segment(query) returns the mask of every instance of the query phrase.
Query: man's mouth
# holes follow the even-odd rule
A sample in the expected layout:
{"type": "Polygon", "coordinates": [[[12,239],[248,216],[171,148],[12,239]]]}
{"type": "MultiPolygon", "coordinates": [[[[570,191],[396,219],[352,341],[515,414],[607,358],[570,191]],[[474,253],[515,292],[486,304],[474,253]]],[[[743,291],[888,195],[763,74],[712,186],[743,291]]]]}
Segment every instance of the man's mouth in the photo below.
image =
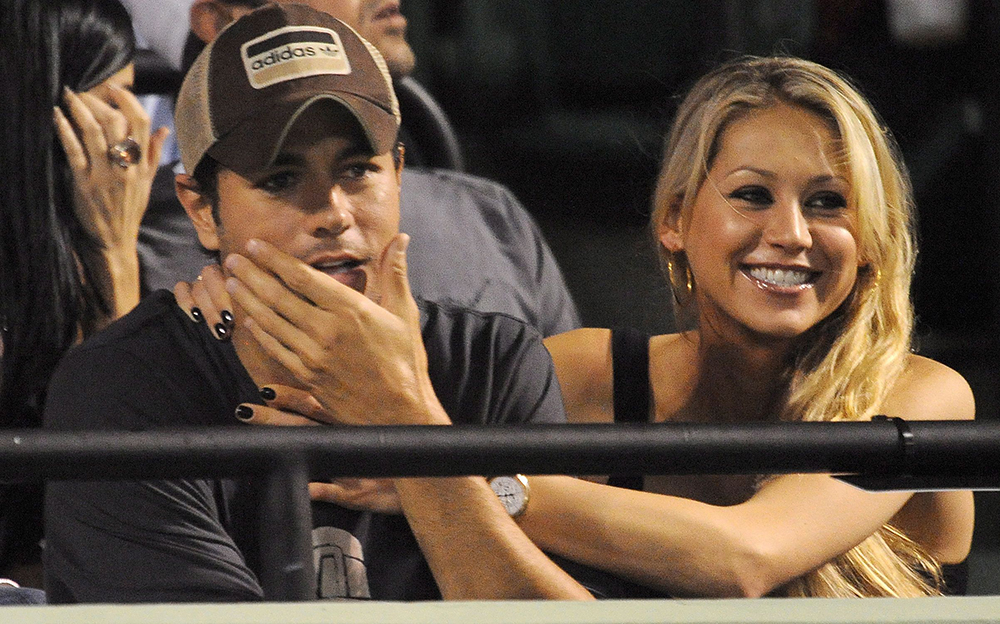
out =
{"type": "Polygon", "coordinates": [[[812,287],[820,273],[802,268],[780,268],[752,266],[741,269],[745,274],[760,287],[767,290],[784,291],[799,291],[812,287]]]}
{"type": "Polygon", "coordinates": [[[350,259],[345,260],[318,262],[311,265],[314,268],[328,275],[334,279],[359,292],[364,293],[367,281],[367,275],[362,267],[366,263],[362,260],[350,259]]]}

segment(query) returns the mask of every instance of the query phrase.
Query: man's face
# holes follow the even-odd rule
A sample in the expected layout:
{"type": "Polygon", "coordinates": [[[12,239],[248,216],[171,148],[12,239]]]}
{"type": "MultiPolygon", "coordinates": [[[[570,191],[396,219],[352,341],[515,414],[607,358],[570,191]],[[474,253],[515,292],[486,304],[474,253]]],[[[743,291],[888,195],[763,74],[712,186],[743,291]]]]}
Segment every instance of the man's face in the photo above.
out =
{"type": "Polygon", "coordinates": [[[407,21],[400,11],[400,0],[275,0],[279,3],[294,3],[305,4],[315,9],[326,13],[348,24],[378,49],[385,59],[391,75],[396,78],[412,73],[415,63],[414,53],[405,39],[407,21]]]}
{"type": "Polygon", "coordinates": [[[400,173],[390,152],[373,156],[356,121],[339,105],[323,101],[308,108],[292,127],[273,165],[243,176],[221,167],[218,176],[218,223],[199,229],[200,240],[207,248],[220,251],[220,261],[231,253],[245,253],[247,241],[253,238],[265,241],[362,293],[371,294],[377,286],[377,265],[383,251],[398,232],[400,173]]]}

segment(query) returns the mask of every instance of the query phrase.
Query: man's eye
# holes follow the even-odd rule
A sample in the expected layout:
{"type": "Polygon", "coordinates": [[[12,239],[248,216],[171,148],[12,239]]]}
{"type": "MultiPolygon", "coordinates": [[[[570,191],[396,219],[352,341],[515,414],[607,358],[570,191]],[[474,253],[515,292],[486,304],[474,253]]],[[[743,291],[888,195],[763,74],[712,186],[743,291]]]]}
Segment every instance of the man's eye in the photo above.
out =
{"type": "Polygon", "coordinates": [[[806,202],[806,206],[817,209],[826,210],[837,210],[847,207],[847,199],[841,194],[836,192],[828,191],[817,193],[808,198],[806,202]]]}
{"type": "Polygon", "coordinates": [[[375,170],[375,167],[368,162],[347,165],[342,171],[343,177],[350,180],[358,180],[362,179],[375,170]]]}
{"type": "Polygon", "coordinates": [[[727,198],[763,207],[773,203],[773,197],[769,190],[760,186],[745,186],[732,191],[727,198]]]}
{"type": "Polygon", "coordinates": [[[268,176],[259,182],[256,186],[269,193],[280,193],[292,187],[298,179],[294,172],[280,172],[268,176]]]}

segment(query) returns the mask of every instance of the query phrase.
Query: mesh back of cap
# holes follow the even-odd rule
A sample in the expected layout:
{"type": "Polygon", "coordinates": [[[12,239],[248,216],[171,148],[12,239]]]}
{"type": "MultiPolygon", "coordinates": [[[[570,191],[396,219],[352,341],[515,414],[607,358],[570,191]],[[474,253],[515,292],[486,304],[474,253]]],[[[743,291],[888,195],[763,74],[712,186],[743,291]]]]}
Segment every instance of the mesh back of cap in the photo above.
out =
{"type": "Polygon", "coordinates": [[[181,160],[187,172],[191,175],[205,153],[215,141],[210,113],[209,98],[209,63],[214,42],[204,49],[190,69],[184,80],[177,99],[175,118],[176,138],[181,154],[181,160]]]}

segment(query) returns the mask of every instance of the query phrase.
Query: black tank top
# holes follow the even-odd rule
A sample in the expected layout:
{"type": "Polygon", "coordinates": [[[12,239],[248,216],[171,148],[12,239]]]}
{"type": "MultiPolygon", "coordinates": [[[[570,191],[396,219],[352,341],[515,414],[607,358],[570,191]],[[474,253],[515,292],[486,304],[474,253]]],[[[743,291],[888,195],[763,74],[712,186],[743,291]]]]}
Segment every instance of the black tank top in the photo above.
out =
{"type": "MultiPolygon", "coordinates": [[[[650,413],[651,395],[649,380],[649,336],[632,328],[616,328],[611,331],[612,358],[614,422],[648,422],[650,413]]],[[[944,593],[948,595],[965,595],[967,591],[967,560],[957,564],[942,564],[944,593]]],[[[643,475],[633,474],[614,474],[609,476],[608,485],[635,490],[643,490],[643,475]]],[[[644,592],[653,592],[644,587],[634,585],[627,590],[633,598],[644,592]]]]}

